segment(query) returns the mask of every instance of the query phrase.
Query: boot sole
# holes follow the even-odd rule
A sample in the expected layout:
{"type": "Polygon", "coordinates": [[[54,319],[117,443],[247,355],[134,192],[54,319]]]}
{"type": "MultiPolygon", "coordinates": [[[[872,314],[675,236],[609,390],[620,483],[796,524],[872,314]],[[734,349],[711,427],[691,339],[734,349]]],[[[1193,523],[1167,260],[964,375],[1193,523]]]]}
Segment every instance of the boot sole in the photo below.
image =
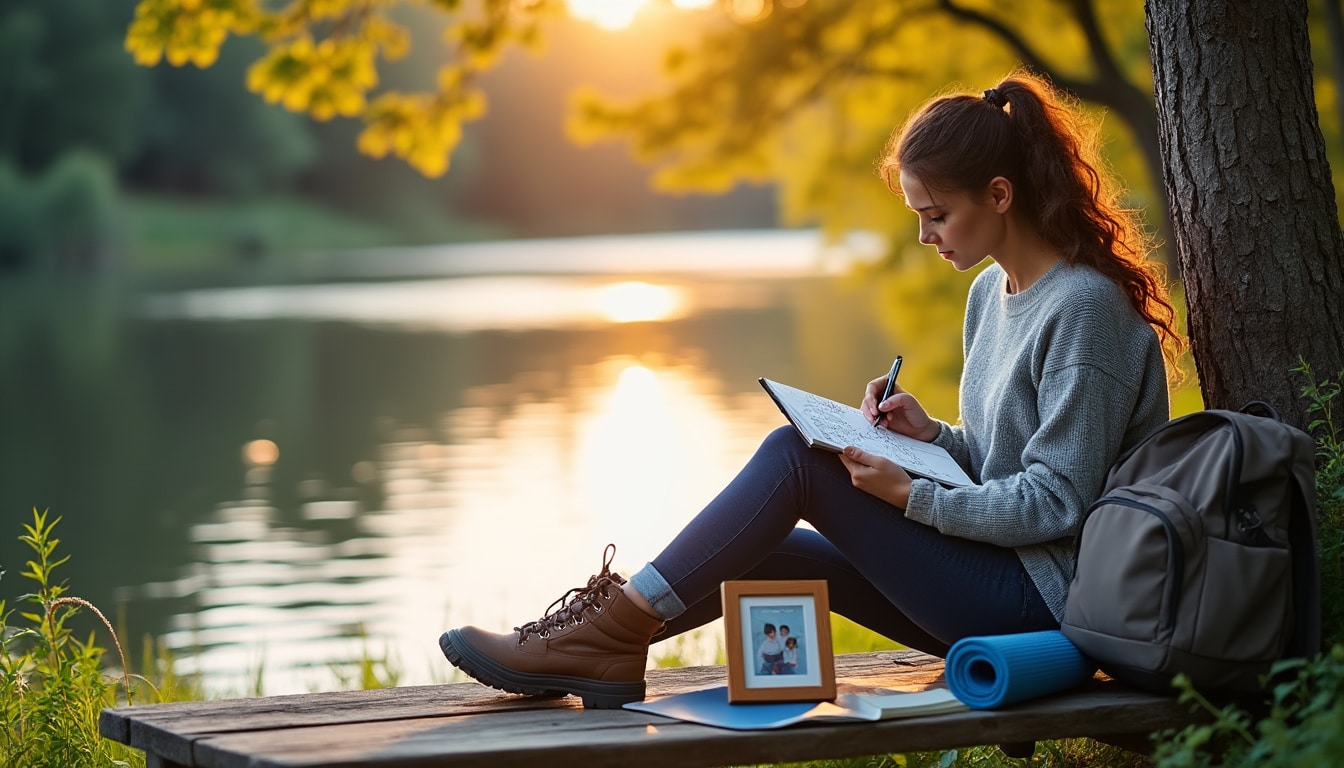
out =
{"type": "Polygon", "coordinates": [[[507,668],[473,648],[455,629],[441,635],[439,641],[440,647],[448,661],[481,683],[506,692],[538,696],[576,695],[580,697],[585,708],[606,709],[617,709],[626,703],[644,700],[646,687],[644,682],[610,682],[570,676],[529,674],[507,668]]]}

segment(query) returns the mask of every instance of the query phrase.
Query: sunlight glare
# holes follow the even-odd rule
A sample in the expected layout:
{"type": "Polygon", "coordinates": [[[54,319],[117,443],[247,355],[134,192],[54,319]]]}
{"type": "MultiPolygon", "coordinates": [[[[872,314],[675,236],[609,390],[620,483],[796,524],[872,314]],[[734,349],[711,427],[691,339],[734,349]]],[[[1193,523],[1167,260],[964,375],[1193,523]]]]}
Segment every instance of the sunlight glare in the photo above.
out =
{"type": "Polygon", "coordinates": [[[591,22],[604,29],[615,31],[628,27],[646,0],[566,0],[570,13],[576,18],[591,22]]]}
{"type": "Polygon", "coordinates": [[[635,281],[609,285],[600,290],[597,301],[603,313],[615,323],[667,320],[680,312],[684,303],[676,289],[635,281]]]}
{"type": "Polygon", "coordinates": [[[242,451],[242,458],[244,463],[250,466],[271,466],[278,460],[279,454],[278,446],[273,441],[266,439],[256,439],[245,444],[242,451]]]}
{"type": "Polygon", "coordinates": [[[770,14],[771,6],[764,0],[730,0],[729,11],[734,20],[740,23],[749,23],[761,20],[770,14]]]}
{"type": "Polygon", "coordinates": [[[718,0],[672,0],[672,4],[676,7],[682,9],[695,9],[704,8],[714,4],[718,0]]]}

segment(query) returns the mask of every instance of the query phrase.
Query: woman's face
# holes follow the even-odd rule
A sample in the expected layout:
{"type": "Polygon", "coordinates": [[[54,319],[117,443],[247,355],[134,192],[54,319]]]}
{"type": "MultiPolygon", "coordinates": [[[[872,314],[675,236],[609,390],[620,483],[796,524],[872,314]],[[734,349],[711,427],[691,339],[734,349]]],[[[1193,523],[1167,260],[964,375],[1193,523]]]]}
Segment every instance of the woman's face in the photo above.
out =
{"type": "Polygon", "coordinates": [[[992,254],[1005,236],[1007,204],[993,194],[993,187],[978,195],[962,191],[932,191],[918,178],[903,170],[900,175],[900,184],[907,206],[919,215],[919,239],[922,243],[935,246],[940,255],[959,271],[971,269],[992,254]]]}

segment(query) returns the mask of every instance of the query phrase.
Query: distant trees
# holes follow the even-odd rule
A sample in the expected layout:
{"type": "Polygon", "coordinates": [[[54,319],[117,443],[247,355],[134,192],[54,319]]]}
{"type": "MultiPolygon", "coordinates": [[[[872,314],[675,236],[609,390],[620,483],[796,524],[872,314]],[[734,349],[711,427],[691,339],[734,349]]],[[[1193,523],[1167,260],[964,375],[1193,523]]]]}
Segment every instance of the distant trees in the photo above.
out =
{"type": "Polygon", "coordinates": [[[188,80],[179,72],[156,72],[138,67],[124,49],[123,34],[134,7],[134,0],[8,0],[0,6],[0,274],[40,270],[60,272],[100,270],[110,265],[118,236],[120,189],[129,184],[210,194],[245,194],[257,190],[258,182],[291,181],[316,155],[307,122],[240,93],[241,66],[224,67],[188,80]]]}

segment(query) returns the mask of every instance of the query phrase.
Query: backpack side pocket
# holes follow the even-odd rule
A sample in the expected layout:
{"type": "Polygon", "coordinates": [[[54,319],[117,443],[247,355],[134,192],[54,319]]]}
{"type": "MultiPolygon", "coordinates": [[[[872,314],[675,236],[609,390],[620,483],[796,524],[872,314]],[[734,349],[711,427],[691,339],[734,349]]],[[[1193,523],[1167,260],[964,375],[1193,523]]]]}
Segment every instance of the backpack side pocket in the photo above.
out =
{"type": "Polygon", "coordinates": [[[1194,622],[1194,636],[1190,651],[1194,656],[1219,659],[1229,662],[1271,662],[1281,657],[1287,644],[1287,633],[1292,629],[1292,564],[1289,549],[1273,546],[1251,546],[1211,537],[1206,540],[1207,551],[1204,583],[1198,601],[1198,614],[1194,622]]]}

